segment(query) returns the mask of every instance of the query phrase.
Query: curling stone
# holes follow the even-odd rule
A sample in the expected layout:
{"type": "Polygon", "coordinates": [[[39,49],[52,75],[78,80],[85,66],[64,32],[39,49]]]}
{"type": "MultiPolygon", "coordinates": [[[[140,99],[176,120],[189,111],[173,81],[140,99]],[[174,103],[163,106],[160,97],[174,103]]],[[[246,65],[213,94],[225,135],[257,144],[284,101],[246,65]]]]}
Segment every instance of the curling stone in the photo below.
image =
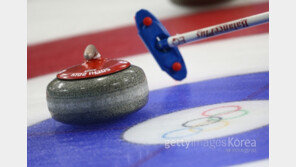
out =
{"type": "Polygon", "coordinates": [[[55,79],[48,84],[46,93],[48,108],[53,119],[66,124],[76,124],[80,125],[87,124],[94,124],[104,122],[118,118],[139,110],[147,103],[149,91],[145,74],[142,69],[126,61],[103,58],[101,56],[93,45],[88,45],[85,50],[84,53],[85,62],[80,65],[74,66],[60,72],[55,79]]]}

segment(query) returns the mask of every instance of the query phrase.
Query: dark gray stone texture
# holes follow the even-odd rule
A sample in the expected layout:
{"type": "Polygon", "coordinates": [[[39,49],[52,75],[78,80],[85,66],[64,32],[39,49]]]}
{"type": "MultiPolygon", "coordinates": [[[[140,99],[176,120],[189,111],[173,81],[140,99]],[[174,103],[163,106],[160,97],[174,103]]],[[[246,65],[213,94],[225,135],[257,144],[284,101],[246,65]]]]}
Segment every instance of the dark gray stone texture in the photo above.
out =
{"type": "Polygon", "coordinates": [[[147,81],[143,70],[136,66],[132,65],[128,68],[116,73],[104,76],[93,78],[77,80],[68,80],[54,79],[47,87],[47,98],[48,108],[53,118],[58,121],[69,124],[91,124],[100,123],[115,119],[139,110],[147,103],[149,91],[147,81]]]}

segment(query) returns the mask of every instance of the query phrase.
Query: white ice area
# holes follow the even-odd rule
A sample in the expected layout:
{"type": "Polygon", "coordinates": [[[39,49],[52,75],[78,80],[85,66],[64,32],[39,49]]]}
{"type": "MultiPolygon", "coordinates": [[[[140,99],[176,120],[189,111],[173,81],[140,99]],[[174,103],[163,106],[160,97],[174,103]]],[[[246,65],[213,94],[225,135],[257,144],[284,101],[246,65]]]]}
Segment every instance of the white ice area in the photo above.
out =
{"type": "Polygon", "coordinates": [[[149,10],[160,19],[169,18],[183,15],[196,12],[206,11],[214,9],[225,8],[236,6],[240,6],[265,2],[269,0],[233,0],[222,4],[209,7],[204,7],[188,8],[179,6],[174,4],[169,0],[92,0],[85,1],[81,0],[28,0],[27,7],[28,44],[34,44],[82,34],[110,29],[128,25],[134,24],[134,15],[139,9],[144,8],[149,10]]]}
{"type": "Polygon", "coordinates": [[[269,167],[269,160],[267,159],[263,159],[265,160],[257,160],[259,161],[250,162],[242,164],[231,166],[232,167],[269,167]]]}
{"type": "MultiPolygon", "coordinates": [[[[228,136],[259,128],[268,124],[269,118],[268,114],[269,108],[268,100],[261,100],[257,101],[244,101],[224,103],[187,109],[179,111],[153,118],[138,124],[130,128],[123,134],[123,138],[127,141],[139,144],[162,144],[183,143],[188,142],[188,146],[192,145],[197,141],[212,139],[216,139],[221,137],[228,136]],[[241,106],[241,110],[237,108],[241,106]],[[202,115],[205,113],[206,116],[202,115]],[[213,116],[215,117],[208,117],[213,116]]],[[[237,143],[233,138],[227,138],[213,144],[213,147],[230,147],[231,149],[238,148],[237,145],[246,145],[244,140],[237,143]]],[[[256,140],[247,138],[245,140],[250,140],[246,147],[251,149],[256,147],[256,140]]]]}
{"type": "MultiPolygon", "coordinates": [[[[124,58],[123,59],[127,60],[143,69],[147,77],[149,88],[151,90],[159,89],[165,87],[181,84],[199,81],[221,77],[242,74],[252,73],[257,72],[268,71],[269,53],[269,34],[259,34],[261,35],[256,35],[223,40],[180,47],[180,49],[187,67],[188,75],[186,79],[180,82],[179,81],[175,81],[162,71],[150,53],[147,53],[124,58]]],[[[28,112],[27,122],[28,126],[46,119],[50,117],[46,102],[46,86],[51,80],[55,78],[56,73],[54,73],[31,79],[29,79],[27,84],[28,96],[28,112]]]]}

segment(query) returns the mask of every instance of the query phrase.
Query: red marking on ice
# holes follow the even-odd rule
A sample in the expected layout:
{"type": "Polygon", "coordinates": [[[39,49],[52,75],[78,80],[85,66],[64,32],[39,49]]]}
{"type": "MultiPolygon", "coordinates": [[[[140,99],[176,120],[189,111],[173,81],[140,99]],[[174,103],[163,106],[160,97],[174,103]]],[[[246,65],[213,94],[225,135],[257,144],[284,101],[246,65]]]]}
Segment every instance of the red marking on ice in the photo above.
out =
{"type": "Polygon", "coordinates": [[[241,110],[241,106],[234,105],[232,106],[221,106],[210,109],[207,110],[202,113],[203,116],[213,116],[217,115],[219,116],[228,114],[234,112],[239,111],[241,110]],[[224,112],[220,114],[215,114],[213,115],[207,114],[208,112],[213,111],[218,109],[222,109],[220,108],[237,108],[234,110],[228,111],[224,113],[224,112]]]}
{"type": "MultiPolygon", "coordinates": [[[[83,61],[83,51],[88,44],[94,44],[99,49],[101,54],[108,58],[118,58],[148,52],[148,51],[137,34],[136,26],[134,24],[129,26],[121,27],[116,29],[108,30],[96,33],[92,33],[64,39],[28,46],[27,57],[27,77],[30,78],[58,71],[80,63],[83,61]]],[[[218,24],[253,15],[268,11],[269,9],[269,2],[258,4],[217,10],[204,12],[162,20],[161,20],[171,34],[181,33],[218,24]]],[[[269,23],[242,30],[197,42],[193,42],[193,43],[205,42],[223,39],[269,32],[269,23]]]]}
{"type": "Polygon", "coordinates": [[[261,88],[249,95],[245,98],[242,100],[248,100],[255,97],[261,93],[267,90],[269,90],[269,84],[265,85],[265,86],[261,88]]]}

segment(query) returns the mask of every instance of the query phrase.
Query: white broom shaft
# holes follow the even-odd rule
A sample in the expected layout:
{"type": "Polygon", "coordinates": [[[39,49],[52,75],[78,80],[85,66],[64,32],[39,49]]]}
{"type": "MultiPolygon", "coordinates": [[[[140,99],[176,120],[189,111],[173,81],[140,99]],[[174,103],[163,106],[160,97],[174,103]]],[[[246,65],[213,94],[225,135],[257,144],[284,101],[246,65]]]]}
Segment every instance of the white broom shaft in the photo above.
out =
{"type": "Polygon", "coordinates": [[[167,39],[167,43],[169,47],[173,47],[177,46],[181,44],[187,43],[215,36],[234,31],[241,29],[247,28],[253,26],[264,23],[269,22],[269,12],[264,12],[266,13],[259,14],[252,16],[221,24],[201,29],[192,31],[185,33],[172,36],[167,39]]]}

